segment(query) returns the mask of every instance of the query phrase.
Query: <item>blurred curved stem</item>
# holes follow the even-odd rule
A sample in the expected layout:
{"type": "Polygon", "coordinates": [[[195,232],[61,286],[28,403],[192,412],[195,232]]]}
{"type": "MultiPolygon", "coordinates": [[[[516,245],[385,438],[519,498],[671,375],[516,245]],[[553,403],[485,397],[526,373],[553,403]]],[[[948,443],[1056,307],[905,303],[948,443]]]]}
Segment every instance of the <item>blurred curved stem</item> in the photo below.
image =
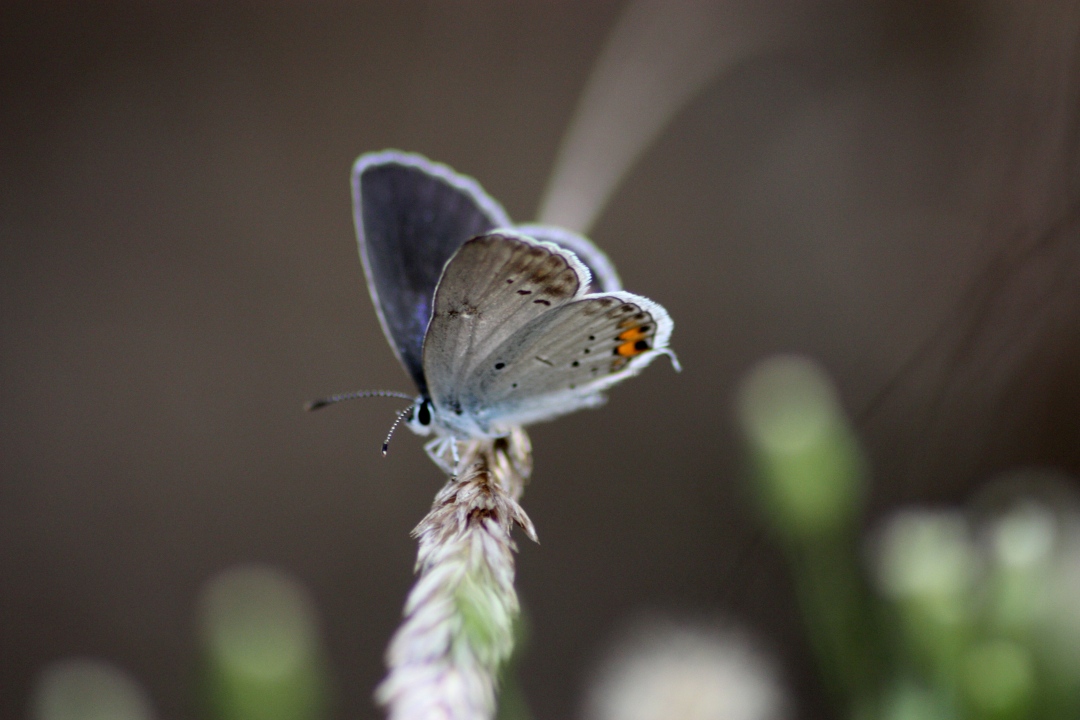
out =
{"type": "MultiPolygon", "coordinates": [[[[587,234],[623,177],[673,117],[724,69],[729,67],[760,45],[763,34],[758,31],[764,3],[744,3],[731,0],[632,0],[625,8],[595,65],[562,142],[537,220],[587,234]]],[[[770,23],[769,31],[775,36],[778,28],[770,23]]]]}
{"type": "Polygon", "coordinates": [[[823,679],[835,697],[847,706],[849,718],[875,718],[882,693],[886,660],[883,656],[883,638],[879,637],[878,609],[859,569],[855,553],[855,540],[853,536],[827,539],[820,538],[801,547],[789,547],[789,555],[803,616],[823,679]]]}
{"type": "Polygon", "coordinates": [[[885,665],[877,606],[858,564],[856,530],[866,487],[866,463],[835,388],[824,369],[809,357],[778,355],[760,362],[741,382],[738,407],[740,421],[753,454],[757,487],[766,517],[789,557],[803,615],[822,675],[836,698],[856,718],[873,717],[881,695],[885,665]]]}

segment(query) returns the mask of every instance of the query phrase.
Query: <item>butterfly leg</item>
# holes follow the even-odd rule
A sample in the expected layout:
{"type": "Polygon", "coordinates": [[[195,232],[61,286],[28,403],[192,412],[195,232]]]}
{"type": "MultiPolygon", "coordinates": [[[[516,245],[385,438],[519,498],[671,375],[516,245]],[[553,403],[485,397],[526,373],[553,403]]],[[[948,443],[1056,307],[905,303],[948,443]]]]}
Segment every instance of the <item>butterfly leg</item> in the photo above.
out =
{"type": "Polygon", "coordinates": [[[436,437],[425,444],[424,448],[428,455],[436,465],[450,476],[454,476],[456,472],[456,468],[459,460],[456,445],[452,437],[436,437]]]}
{"type": "Polygon", "coordinates": [[[460,464],[460,458],[457,447],[457,441],[455,437],[451,436],[449,440],[451,449],[452,456],[455,468],[460,464]]]}

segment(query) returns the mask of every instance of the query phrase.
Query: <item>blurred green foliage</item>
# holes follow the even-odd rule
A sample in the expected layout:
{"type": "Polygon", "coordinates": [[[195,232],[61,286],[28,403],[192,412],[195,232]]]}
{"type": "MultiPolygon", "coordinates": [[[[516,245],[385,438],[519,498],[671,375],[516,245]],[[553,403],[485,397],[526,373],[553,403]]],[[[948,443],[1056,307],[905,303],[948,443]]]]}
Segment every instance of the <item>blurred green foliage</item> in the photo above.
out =
{"type": "Polygon", "coordinates": [[[893,514],[867,543],[859,539],[858,512],[867,483],[866,465],[829,379],[814,362],[794,356],[768,359],[747,375],[740,392],[739,417],[754,460],[754,481],[766,521],[787,552],[822,676],[847,716],[861,720],[1011,720],[1080,718],[1080,512],[1071,481],[1031,472],[988,485],[982,497],[965,509],[908,509],[893,514]]]}
{"type": "Polygon", "coordinates": [[[249,566],[229,570],[212,580],[204,591],[201,616],[203,659],[203,700],[208,716],[221,720],[319,720],[328,717],[327,685],[314,608],[303,588],[284,574],[269,567],[249,566]]]}
{"type": "MultiPolygon", "coordinates": [[[[1080,717],[1080,504],[1074,480],[1032,471],[991,482],[966,508],[909,508],[894,512],[867,540],[860,529],[863,498],[869,483],[868,466],[828,376],[811,360],[792,356],[768,359],[752,370],[741,386],[737,412],[751,451],[754,483],[764,516],[789,558],[805,620],[823,679],[844,715],[855,720],[1059,720],[1080,717]]],[[[314,607],[302,586],[272,567],[248,566],[225,571],[206,585],[200,609],[203,713],[219,720],[320,720],[330,715],[329,686],[314,607]]],[[[69,659],[44,671],[31,705],[35,720],[93,720],[104,717],[153,720],[152,706],[133,679],[104,662],[69,659]]],[[[526,623],[516,624],[517,651],[503,669],[498,719],[527,720],[530,716],[515,673],[527,633],[526,623]]],[[[466,594],[459,598],[467,623],[476,603],[466,594]]]]}

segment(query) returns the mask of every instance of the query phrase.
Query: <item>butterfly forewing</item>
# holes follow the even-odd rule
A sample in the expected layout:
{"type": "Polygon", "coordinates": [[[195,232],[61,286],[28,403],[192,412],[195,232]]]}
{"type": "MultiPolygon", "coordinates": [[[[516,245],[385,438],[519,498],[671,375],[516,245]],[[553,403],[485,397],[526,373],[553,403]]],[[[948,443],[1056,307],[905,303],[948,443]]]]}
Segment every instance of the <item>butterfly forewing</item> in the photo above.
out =
{"type": "Polygon", "coordinates": [[[353,176],[354,208],[360,251],[369,287],[385,333],[399,358],[422,392],[426,389],[422,361],[423,338],[431,316],[432,297],[444,267],[451,256],[468,239],[509,222],[504,211],[472,180],[417,155],[388,151],[363,156],[355,163],[353,176]]]}
{"type": "Polygon", "coordinates": [[[554,243],[573,252],[588,269],[592,277],[592,281],[585,292],[591,293],[610,292],[622,290],[621,282],[614,266],[605,254],[584,236],[559,227],[534,224],[518,225],[515,229],[522,234],[541,241],[554,243]]]}
{"type": "MultiPolygon", "coordinates": [[[[432,399],[439,410],[462,411],[463,391],[474,385],[477,373],[485,370],[481,363],[496,348],[535,319],[577,297],[589,282],[589,273],[574,255],[556,246],[507,233],[495,233],[476,238],[464,244],[447,265],[435,293],[434,310],[424,345],[424,369],[432,399]]],[[[465,412],[476,412],[478,398],[471,396],[463,407],[465,412]]]]}
{"type": "Polygon", "coordinates": [[[579,298],[552,309],[523,326],[486,356],[462,394],[481,409],[476,413],[479,423],[497,430],[553,418],[603,401],[602,390],[638,372],[666,350],[673,324],[664,308],[645,298],[624,291],[579,298]]]}

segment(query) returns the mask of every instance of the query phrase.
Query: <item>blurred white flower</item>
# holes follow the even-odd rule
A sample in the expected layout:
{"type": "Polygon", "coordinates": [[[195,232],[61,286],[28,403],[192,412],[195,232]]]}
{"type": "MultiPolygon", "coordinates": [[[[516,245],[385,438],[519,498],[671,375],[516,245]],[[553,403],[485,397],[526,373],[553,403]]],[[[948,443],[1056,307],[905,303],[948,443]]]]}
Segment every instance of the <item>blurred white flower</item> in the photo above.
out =
{"type": "Polygon", "coordinates": [[[1072,687],[1080,676],[1080,499],[1075,478],[1048,470],[1024,469],[1003,476],[984,488],[975,502],[975,512],[986,555],[991,560],[994,581],[989,598],[990,622],[995,629],[1011,637],[1034,641],[1036,649],[1045,659],[1043,667],[1060,681],[1072,687]]]}
{"type": "Polygon", "coordinates": [[[679,624],[669,621],[654,621],[641,624],[616,646],[603,666],[587,698],[585,717],[589,720],[774,720],[784,716],[785,701],[777,676],[771,664],[740,635],[703,624],[679,624]]]}
{"type": "Polygon", "coordinates": [[[977,550],[971,538],[971,532],[963,515],[959,512],[923,509],[909,509],[897,513],[889,519],[879,537],[876,570],[877,585],[885,596],[894,599],[933,599],[965,596],[970,589],[980,562],[977,550]]]}
{"type": "Polygon", "coordinates": [[[34,720],[153,720],[154,715],[149,699],[135,680],[127,673],[105,662],[93,659],[78,658],[60,661],[45,669],[39,677],[32,697],[30,717],[34,720]]]}

